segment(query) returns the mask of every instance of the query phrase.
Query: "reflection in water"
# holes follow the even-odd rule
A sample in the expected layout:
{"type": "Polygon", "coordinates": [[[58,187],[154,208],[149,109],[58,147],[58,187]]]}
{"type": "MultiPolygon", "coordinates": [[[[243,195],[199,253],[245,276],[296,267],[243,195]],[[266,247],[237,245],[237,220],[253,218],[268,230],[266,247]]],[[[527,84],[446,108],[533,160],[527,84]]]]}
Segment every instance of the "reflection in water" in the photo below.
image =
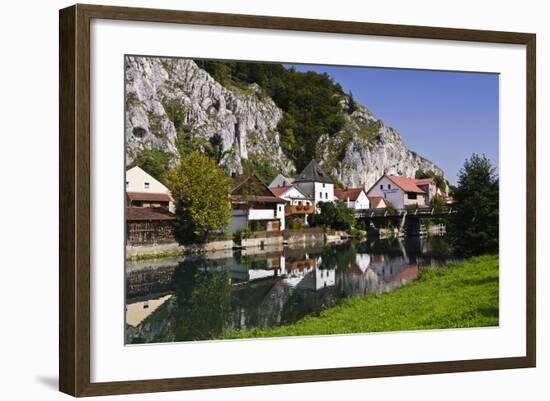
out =
{"type": "Polygon", "coordinates": [[[317,315],[324,309],[334,305],[344,298],[392,290],[416,278],[423,266],[441,266],[450,260],[450,250],[442,237],[372,240],[360,243],[347,243],[333,246],[313,245],[247,250],[167,261],[162,266],[157,262],[136,262],[127,265],[127,343],[186,341],[218,338],[229,330],[260,328],[291,323],[308,315],[317,315]],[[157,306],[155,311],[134,313],[144,302],[157,306]]]}

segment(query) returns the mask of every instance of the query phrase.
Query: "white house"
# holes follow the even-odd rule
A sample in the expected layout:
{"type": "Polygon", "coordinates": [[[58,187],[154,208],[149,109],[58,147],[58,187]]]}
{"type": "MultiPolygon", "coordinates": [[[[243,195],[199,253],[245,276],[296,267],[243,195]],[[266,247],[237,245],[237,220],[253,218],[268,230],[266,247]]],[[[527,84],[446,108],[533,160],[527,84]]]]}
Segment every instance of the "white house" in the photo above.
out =
{"type": "Polygon", "coordinates": [[[271,188],[270,189],[273,195],[286,201],[285,206],[285,216],[299,217],[307,225],[307,216],[314,213],[315,209],[313,205],[313,200],[304,194],[295,186],[284,186],[271,188]]]}
{"type": "Polygon", "coordinates": [[[367,197],[382,197],[386,203],[388,202],[398,209],[402,209],[407,206],[414,205],[421,207],[427,206],[427,195],[416,183],[417,180],[408,178],[390,175],[383,175],[367,192],[367,197]]]}
{"type": "Polygon", "coordinates": [[[232,186],[230,196],[232,210],[231,233],[243,228],[249,228],[255,231],[279,231],[285,229],[285,200],[275,196],[267,186],[254,174],[242,175],[233,177],[232,186]]]}
{"type": "Polygon", "coordinates": [[[138,166],[136,166],[126,171],[125,186],[126,186],[127,202],[127,207],[164,207],[173,213],[175,209],[174,202],[169,189],[159,181],[138,166]]]}
{"type": "Polygon", "coordinates": [[[320,167],[315,160],[312,160],[294,180],[294,186],[296,187],[304,194],[308,197],[313,199],[315,208],[316,206],[317,209],[320,202],[334,202],[334,185],[332,179],[320,167]]]}
{"type": "Polygon", "coordinates": [[[343,190],[335,190],[335,197],[340,200],[346,203],[347,207],[357,210],[366,209],[370,208],[370,203],[366,193],[362,187],[358,188],[350,188],[343,190]]]}

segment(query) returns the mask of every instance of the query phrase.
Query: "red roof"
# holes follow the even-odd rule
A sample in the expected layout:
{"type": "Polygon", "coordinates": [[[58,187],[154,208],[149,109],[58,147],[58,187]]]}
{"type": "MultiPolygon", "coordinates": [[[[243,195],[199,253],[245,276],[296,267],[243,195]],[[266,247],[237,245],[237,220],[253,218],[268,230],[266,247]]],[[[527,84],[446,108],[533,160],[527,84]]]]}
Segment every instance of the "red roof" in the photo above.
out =
{"type": "Polygon", "coordinates": [[[176,219],[175,215],[171,213],[167,210],[163,208],[134,207],[127,207],[126,210],[126,221],[149,221],[170,220],[174,220],[176,219]]]}
{"type": "Polygon", "coordinates": [[[156,193],[136,192],[126,192],[129,202],[136,201],[156,201],[169,202],[172,200],[169,194],[163,193],[156,193]]]}
{"type": "Polygon", "coordinates": [[[434,183],[434,179],[432,178],[424,178],[422,179],[416,179],[415,181],[417,186],[422,185],[429,185],[434,183]]]}
{"type": "Polygon", "coordinates": [[[276,187],[270,188],[270,189],[274,196],[279,197],[293,187],[291,186],[284,186],[280,187],[276,187]]]}
{"type": "Polygon", "coordinates": [[[389,179],[396,185],[404,191],[406,192],[421,193],[425,193],[424,191],[417,186],[417,180],[409,178],[397,176],[389,175],[385,176],[389,179]]]}
{"type": "Polygon", "coordinates": [[[362,191],[364,191],[362,187],[359,188],[349,188],[345,190],[335,190],[334,193],[336,197],[342,200],[346,200],[349,198],[350,201],[356,201],[362,191]]]}
{"type": "Polygon", "coordinates": [[[368,196],[369,201],[370,203],[370,207],[373,208],[377,208],[379,207],[381,202],[383,201],[385,202],[384,198],[380,196],[368,196]]]}

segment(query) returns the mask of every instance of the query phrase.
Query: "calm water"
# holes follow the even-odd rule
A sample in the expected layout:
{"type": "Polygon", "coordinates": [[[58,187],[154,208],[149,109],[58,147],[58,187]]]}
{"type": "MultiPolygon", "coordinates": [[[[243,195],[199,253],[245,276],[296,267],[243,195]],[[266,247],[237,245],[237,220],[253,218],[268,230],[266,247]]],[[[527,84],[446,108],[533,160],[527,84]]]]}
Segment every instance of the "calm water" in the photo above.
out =
{"type": "Polygon", "coordinates": [[[291,323],[309,315],[317,315],[324,309],[334,305],[345,298],[393,290],[416,278],[420,270],[426,266],[441,266],[451,260],[449,248],[443,237],[417,238],[370,240],[365,242],[326,246],[321,245],[294,246],[215,253],[208,256],[132,263],[127,264],[127,303],[126,307],[127,343],[163,342],[212,339],[219,338],[224,331],[267,327],[291,323]]]}

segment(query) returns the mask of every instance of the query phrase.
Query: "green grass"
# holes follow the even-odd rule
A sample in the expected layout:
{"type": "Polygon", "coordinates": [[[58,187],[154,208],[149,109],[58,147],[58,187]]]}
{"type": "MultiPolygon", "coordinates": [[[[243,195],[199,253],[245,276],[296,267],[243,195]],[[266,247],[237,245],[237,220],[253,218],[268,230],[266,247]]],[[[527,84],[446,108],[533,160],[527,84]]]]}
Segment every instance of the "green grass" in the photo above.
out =
{"type": "Polygon", "coordinates": [[[499,322],[498,273],[498,255],[487,255],[473,258],[460,263],[450,263],[447,268],[437,269],[424,269],[417,280],[391,292],[347,299],[338,305],[324,311],[317,317],[310,316],[289,325],[263,329],[254,329],[227,333],[224,338],[247,338],[355,333],[411,330],[498,326],[499,322]]]}
{"type": "Polygon", "coordinates": [[[127,257],[126,260],[129,261],[140,261],[165,258],[178,257],[183,255],[183,252],[180,250],[176,251],[168,251],[148,253],[140,254],[132,256],[127,257]]]}

